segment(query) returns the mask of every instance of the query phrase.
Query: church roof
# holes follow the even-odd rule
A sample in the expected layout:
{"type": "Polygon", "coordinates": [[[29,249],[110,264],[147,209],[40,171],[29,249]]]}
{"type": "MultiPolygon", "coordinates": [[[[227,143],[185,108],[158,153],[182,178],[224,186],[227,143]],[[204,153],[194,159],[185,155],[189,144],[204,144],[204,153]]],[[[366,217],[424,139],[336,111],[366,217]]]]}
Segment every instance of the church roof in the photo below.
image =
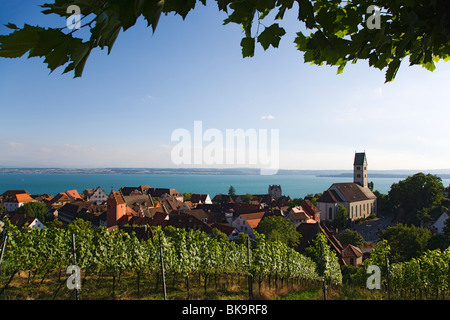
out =
{"type": "Polygon", "coordinates": [[[354,164],[355,165],[364,165],[364,162],[367,162],[365,152],[361,152],[363,153],[355,153],[354,164]]]}
{"type": "Polygon", "coordinates": [[[334,186],[338,191],[345,199],[346,201],[351,202],[356,201],[360,201],[372,199],[376,199],[376,197],[370,189],[366,187],[363,187],[356,183],[334,183],[331,188],[334,186]]]}
{"type": "Polygon", "coordinates": [[[336,203],[343,202],[343,201],[339,196],[335,190],[329,190],[331,189],[327,190],[322,194],[317,201],[317,202],[328,203],[336,203]]]}

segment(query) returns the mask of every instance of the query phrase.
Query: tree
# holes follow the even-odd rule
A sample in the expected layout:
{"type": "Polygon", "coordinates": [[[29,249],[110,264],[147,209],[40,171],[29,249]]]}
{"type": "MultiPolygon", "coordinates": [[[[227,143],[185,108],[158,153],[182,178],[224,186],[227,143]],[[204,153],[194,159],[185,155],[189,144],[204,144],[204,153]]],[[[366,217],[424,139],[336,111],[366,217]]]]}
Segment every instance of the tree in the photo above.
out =
{"type": "Polygon", "coordinates": [[[244,196],[243,201],[243,202],[248,203],[252,200],[254,196],[248,193],[244,196]]]}
{"type": "Polygon", "coordinates": [[[193,193],[191,192],[185,192],[184,194],[183,192],[183,197],[184,201],[188,201],[190,200],[193,193]]]}
{"type": "Polygon", "coordinates": [[[338,226],[345,226],[346,222],[348,221],[349,215],[347,208],[343,205],[341,203],[338,207],[338,210],[335,218],[333,222],[338,226]]]}
{"type": "Polygon", "coordinates": [[[216,228],[214,228],[212,229],[211,238],[215,239],[219,241],[229,241],[229,239],[227,235],[218,229],[216,228]]]}
{"type": "MultiPolygon", "coordinates": [[[[224,24],[235,23],[242,27],[244,36],[240,43],[243,57],[254,57],[256,42],[266,51],[270,46],[276,48],[286,32],[279,24],[289,9],[298,12],[298,20],[304,24],[307,30],[298,32],[294,42],[298,50],[303,53],[305,62],[317,65],[327,64],[337,67],[337,72],[341,73],[348,62],[355,63],[359,60],[367,60],[370,66],[382,70],[386,69],[386,82],[393,80],[404,58],[409,57],[409,65],[420,65],[431,71],[435,70],[435,61],[450,59],[450,48],[447,34],[450,28],[450,4],[447,0],[408,1],[377,0],[375,9],[373,1],[283,0],[274,1],[243,0],[217,0],[218,10],[227,14],[224,24]]],[[[107,49],[109,54],[120,32],[128,30],[142,16],[155,33],[161,14],[175,13],[184,19],[193,8],[199,3],[206,5],[206,0],[195,1],[175,0],[160,1],[148,0],[95,0],[91,1],[79,0],[54,0],[54,2],[42,5],[44,14],[55,14],[65,19],[60,28],[48,28],[26,24],[21,28],[10,22],[6,26],[14,31],[8,35],[0,36],[0,56],[11,58],[20,57],[29,52],[28,57],[45,57],[44,61],[52,71],[61,66],[65,66],[63,73],[74,72],[74,77],[80,77],[89,56],[94,48],[107,49]],[[69,5],[77,5],[80,11],[80,28],[66,27],[69,5]],[[76,32],[89,27],[89,32],[76,32]]]]}
{"type": "Polygon", "coordinates": [[[356,231],[348,229],[346,229],[340,234],[339,235],[339,240],[343,246],[350,244],[359,247],[361,247],[365,242],[364,238],[356,231]]]}
{"type": "Polygon", "coordinates": [[[303,198],[294,198],[290,200],[288,206],[288,211],[290,211],[293,207],[300,206],[303,201],[303,198]]]}
{"type": "Polygon", "coordinates": [[[380,232],[380,238],[386,240],[390,244],[391,252],[394,262],[400,262],[407,261],[420,255],[428,248],[428,243],[431,238],[431,232],[429,229],[421,227],[409,226],[402,224],[397,224],[399,225],[389,227],[386,229],[380,232]]]}
{"type": "Polygon", "coordinates": [[[401,208],[404,212],[404,222],[417,224],[425,218],[428,213],[427,211],[434,207],[440,205],[443,195],[444,188],[440,177],[430,174],[419,173],[393,184],[392,185],[388,195],[392,205],[397,208],[401,208]]]}
{"type": "Polygon", "coordinates": [[[300,243],[300,239],[301,235],[295,229],[294,225],[291,224],[288,219],[280,216],[272,216],[262,219],[258,226],[258,232],[264,234],[267,241],[279,241],[291,247],[296,247],[300,243]]]}
{"type": "Polygon", "coordinates": [[[236,191],[234,187],[232,185],[229,187],[228,194],[228,195],[233,196],[235,195],[235,191],[236,191]]]}
{"type": "Polygon", "coordinates": [[[377,189],[373,192],[377,198],[377,212],[380,213],[384,214],[391,213],[393,209],[392,206],[391,202],[388,195],[380,193],[377,189]]]}
{"type": "Polygon", "coordinates": [[[27,202],[16,210],[16,213],[21,214],[23,214],[29,217],[34,217],[38,219],[44,223],[45,217],[48,212],[47,206],[42,202],[27,202]]]}
{"type": "Polygon", "coordinates": [[[323,284],[323,293],[325,298],[330,284],[338,284],[342,283],[342,275],[339,264],[338,259],[335,252],[331,250],[331,249],[327,242],[325,235],[320,233],[312,240],[312,245],[307,248],[305,253],[316,263],[316,268],[318,275],[322,278],[323,284]]]}

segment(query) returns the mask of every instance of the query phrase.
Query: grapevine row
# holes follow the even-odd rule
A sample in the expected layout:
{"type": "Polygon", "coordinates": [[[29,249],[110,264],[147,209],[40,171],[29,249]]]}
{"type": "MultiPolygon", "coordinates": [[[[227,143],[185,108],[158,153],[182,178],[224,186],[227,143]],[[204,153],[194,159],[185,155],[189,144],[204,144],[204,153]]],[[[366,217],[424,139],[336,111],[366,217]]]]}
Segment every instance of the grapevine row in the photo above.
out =
{"type": "Polygon", "coordinates": [[[102,226],[96,229],[84,227],[82,222],[70,224],[67,228],[52,228],[20,230],[12,224],[7,225],[8,242],[3,259],[9,270],[33,270],[44,274],[52,270],[64,269],[74,263],[72,236],[76,239],[75,252],[78,266],[92,274],[99,274],[106,272],[113,274],[124,271],[133,272],[138,276],[143,273],[160,273],[160,245],[162,249],[166,273],[180,276],[188,280],[190,275],[201,274],[205,280],[212,275],[230,276],[251,276],[258,280],[267,277],[277,277],[281,279],[292,279],[312,281],[319,279],[316,269],[316,264],[309,258],[300,254],[281,242],[266,242],[263,235],[257,235],[256,241],[252,241],[250,251],[246,243],[241,244],[218,237],[213,237],[201,231],[189,231],[169,227],[164,229],[157,228],[151,239],[142,240],[121,230],[108,230],[102,226]]]}

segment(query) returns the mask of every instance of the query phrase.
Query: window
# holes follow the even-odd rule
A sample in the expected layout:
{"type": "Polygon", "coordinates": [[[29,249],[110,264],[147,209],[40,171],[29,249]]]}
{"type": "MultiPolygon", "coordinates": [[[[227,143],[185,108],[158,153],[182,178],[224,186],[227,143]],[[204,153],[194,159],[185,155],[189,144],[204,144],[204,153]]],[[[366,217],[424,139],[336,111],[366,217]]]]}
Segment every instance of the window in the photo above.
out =
{"type": "Polygon", "coordinates": [[[362,176],[359,174],[357,174],[357,178],[360,178],[362,176]]]}
{"type": "Polygon", "coordinates": [[[358,165],[357,170],[360,170],[360,167],[358,165]]]}
{"type": "Polygon", "coordinates": [[[332,209],[330,206],[329,211],[329,220],[332,220],[332,209]]]}

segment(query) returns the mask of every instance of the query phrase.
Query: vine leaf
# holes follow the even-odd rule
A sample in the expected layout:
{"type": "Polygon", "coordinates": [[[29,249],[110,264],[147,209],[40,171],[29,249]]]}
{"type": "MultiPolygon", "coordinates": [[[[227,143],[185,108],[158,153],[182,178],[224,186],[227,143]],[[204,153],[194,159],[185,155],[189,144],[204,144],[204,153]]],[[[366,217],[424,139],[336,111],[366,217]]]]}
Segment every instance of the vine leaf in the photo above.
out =
{"type": "Polygon", "coordinates": [[[262,33],[258,36],[258,41],[266,51],[271,44],[274,48],[277,48],[279,44],[281,37],[286,34],[285,30],[276,23],[275,23],[270,26],[271,27],[266,27],[262,33]]]}
{"type": "Polygon", "coordinates": [[[251,37],[246,37],[241,40],[242,54],[244,58],[247,57],[252,57],[254,56],[255,44],[255,39],[251,37]]]}

